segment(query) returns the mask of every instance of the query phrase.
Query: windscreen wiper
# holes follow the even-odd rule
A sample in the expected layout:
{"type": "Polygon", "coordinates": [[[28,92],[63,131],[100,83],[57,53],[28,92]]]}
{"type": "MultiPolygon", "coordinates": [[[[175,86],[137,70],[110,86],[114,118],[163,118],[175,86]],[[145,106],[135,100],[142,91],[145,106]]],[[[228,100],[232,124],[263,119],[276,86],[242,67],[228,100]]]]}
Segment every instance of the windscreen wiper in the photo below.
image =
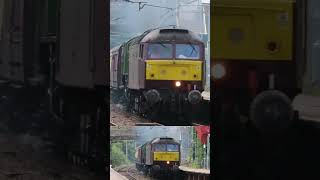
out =
{"type": "Polygon", "coordinates": [[[159,42],[159,44],[163,47],[168,49],[168,47],[167,47],[162,43],[159,42]]]}
{"type": "Polygon", "coordinates": [[[188,44],[192,47],[192,50],[189,56],[191,56],[194,51],[196,51],[197,52],[194,46],[194,45],[189,42],[188,44]]]}

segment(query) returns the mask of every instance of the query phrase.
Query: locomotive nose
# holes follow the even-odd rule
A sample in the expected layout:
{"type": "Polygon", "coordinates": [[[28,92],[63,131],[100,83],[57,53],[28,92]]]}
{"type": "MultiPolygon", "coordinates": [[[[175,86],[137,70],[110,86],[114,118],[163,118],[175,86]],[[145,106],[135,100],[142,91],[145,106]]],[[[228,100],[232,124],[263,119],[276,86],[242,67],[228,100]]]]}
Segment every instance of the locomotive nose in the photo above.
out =
{"type": "Polygon", "coordinates": [[[188,99],[191,104],[198,104],[201,100],[202,99],[200,91],[196,90],[191,90],[193,91],[190,91],[188,95],[188,99]]]}
{"type": "Polygon", "coordinates": [[[145,97],[147,101],[148,104],[152,106],[153,105],[160,101],[160,94],[157,90],[153,89],[151,90],[150,90],[145,93],[145,97]]]}

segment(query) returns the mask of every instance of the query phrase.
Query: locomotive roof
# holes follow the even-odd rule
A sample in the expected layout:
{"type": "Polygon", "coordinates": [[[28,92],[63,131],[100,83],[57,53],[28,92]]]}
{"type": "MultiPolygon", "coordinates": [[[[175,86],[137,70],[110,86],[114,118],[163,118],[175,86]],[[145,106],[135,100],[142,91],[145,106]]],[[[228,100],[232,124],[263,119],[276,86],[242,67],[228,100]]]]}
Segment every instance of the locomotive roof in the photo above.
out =
{"type": "Polygon", "coordinates": [[[111,49],[110,52],[118,51],[119,48],[126,45],[130,45],[142,42],[145,43],[150,43],[163,42],[170,41],[170,42],[174,41],[179,42],[194,43],[198,44],[199,43],[203,43],[199,36],[193,32],[186,29],[177,29],[173,28],[169,29],[165,29],[152,29],[145,31],[142,35],[138,36],[137,36],[122,44],[118,46],[111,49]]]}
{"type": "Polygon", "coordinates": [[[171,28],[173,29],[158,29],[151,31],[145,35],[141,41],[142,42],[150,43],[154,42],[173,41],[185,42],[192,43],[203,43],[199,36],[194,33],[194,32],[184,29],[177,29],[171,28]]]}
{"type": "Polygon", "coordinates": [[[172,138],[168,137],[161,137],[159,138],[155,138],[150,141],[147,142],[137,147],[136,146],[136,150],[140,149],[141,147],[147,144],[152,144],[161,142],[164,143],[179,144],[181,144],[172,138]]]}
{"type": "Polygon", "coordinates": [[[161,138],[156,138],[151,141],[152,145],[154,143],[159,143],[160,142],[164,143],[168,143],[181,144],[179,143],[175,140],[173,138],[163,137],[159,137],[161,138]]]}
{"type": "Polygon", "coordinates": [[[117,52],[122,45],[120,45],[115,47],[111,49],[110,48],[110,53],[112,53],[117,52]]]}

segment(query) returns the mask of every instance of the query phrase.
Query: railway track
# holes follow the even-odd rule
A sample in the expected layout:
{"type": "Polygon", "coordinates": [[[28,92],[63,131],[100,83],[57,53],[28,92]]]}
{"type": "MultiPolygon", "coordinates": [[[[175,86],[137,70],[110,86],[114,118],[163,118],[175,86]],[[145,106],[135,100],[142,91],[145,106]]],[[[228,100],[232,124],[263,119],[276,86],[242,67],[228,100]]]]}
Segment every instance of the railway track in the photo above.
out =
{"type": "Polygon", "coordinates": [[[136,126],[136,124],[147,123],[153,123],[151,120],[144,118],[132,113],[130,113],[124,110],[122,105],[117,104],[112,104],[111,102],[110,107],[110,126],[136,126]]]}
{"type": "Polygon", "coordinates": [[[110,104],[110,126],[120,126],[118,127],[125,126],[163,126],[170,125],[170,126],[174,125],[178,125],[195,126],[202,125],[202,123],[200,122],[186,123],[188,124],[182,123],[186,120],[184,119],[177,119],[177,117],[172,117],[168,116],[164,117],[158,117],[154,119],[150,119],[142,117],[136,114],[125,111],[121,105],[117,104],[110,104]]]}
{"type": "Polygon", "coordinates": [[[139,180],[139,179],[135,174],[134,176],[133,167],[129,167],[127,170],[126,174],[129,175],[126,177],[130,180],[139,180]]]}
{"type": "Polygon", "coordinates": [[[144,175],[135,168],[135,166],[126,166],[128,167],[114,168],[115,172],[116,171],[127,178],[129,180],[158,180],[158,178],[154,178],[149,176],[146,176],[144,175]]]}

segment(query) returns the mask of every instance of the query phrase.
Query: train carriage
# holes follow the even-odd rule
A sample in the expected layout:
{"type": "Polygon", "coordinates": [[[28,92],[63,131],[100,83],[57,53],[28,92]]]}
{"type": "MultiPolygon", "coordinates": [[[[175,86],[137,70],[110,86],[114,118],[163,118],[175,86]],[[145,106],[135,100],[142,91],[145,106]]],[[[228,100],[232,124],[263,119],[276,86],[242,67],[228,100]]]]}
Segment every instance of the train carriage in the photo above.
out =
{"type": "MultiPolygon", "coordinates": [[[[10,84],[20,84],[14,87],[27,99],[19,98],[18,104],[27,105],[30,116],[36,110],[44,108],[46,113],[53,117],[55,126],[49,128],[60,132],[59,137],[54,137],[58,145],[67,153],[81,160],[81,164],[96,165],[95,163],[104,163],[105,158],[106,116],[107,106],[106,102],[108,91],[109,70],[106,59],[107,55],[105,50],[107,46],[106,26],[107,18],[106,10],[109,4],[105,1],[83,0],[71,0],[67,1],[59,0],[21,0],[17,1],[7,0],[0,0],[0,80],[5,80],[6,86],[10,84]],[[35,104],[33,109],[29,108],[31,103],[35,104]]],[[[22,117],[24,122],[27,115],[15,116],[9,120],[19,122],[22,117]]],[[[25,111],[14,109],[6,114],[17,114],[25,111]]],[[[49,124],[53,121],[45,116],[49,124]]]]}

